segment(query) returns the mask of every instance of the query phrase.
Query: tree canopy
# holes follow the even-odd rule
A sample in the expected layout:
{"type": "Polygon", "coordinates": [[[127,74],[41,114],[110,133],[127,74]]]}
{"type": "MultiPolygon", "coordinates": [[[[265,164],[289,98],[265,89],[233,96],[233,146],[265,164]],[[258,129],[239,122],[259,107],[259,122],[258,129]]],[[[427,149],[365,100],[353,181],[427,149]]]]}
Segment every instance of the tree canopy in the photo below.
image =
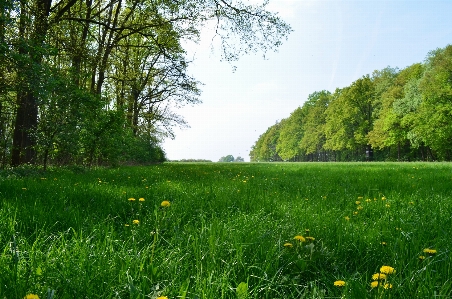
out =
{"type": "Polygon", "coordinates": [[[177,112],[179,107],[200,103],[201,83],[189,75],[187,69],[190,64],[183,46],[185,40],[199,41],[201,29],[210,25],[214,27],[224,61],[235,61],[246,53],[274,51],[286,38],[292,29],[275,14],[266,10],[268,2],[253,4],[238,0],[67,0],[0,0],[0,139],[2,168],[8,165],[15,166],[28,163],[44,165],[51,164],[114,164],[127,161],[141,163],[165,160],[165,155],[159,144],[163,137],[174,137],[173,127],[188,125],[177,112]]]}
{"type": "Polygon", "coordinates": [[[324,91],[312,93],[301,107],[294,110],[290,116],[267,129],[258,139],[252,147],[250,154],[251,161],[338,161],[395,160],[401,161],[424,160],[452,160],[452,44],[444,48],[431,51],[423,63],[416,63],[401,70],[388,67],[382,70],[377,70],[356,80],[349,86],[336,89],[334,93],[324,91]]]}

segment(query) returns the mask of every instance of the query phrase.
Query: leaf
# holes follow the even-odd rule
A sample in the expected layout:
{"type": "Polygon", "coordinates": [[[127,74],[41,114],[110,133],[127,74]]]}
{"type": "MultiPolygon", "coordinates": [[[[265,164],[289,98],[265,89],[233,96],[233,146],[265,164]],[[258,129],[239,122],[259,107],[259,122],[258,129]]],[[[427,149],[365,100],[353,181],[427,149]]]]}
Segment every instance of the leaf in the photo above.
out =
{"type": "Polygon", "coordinates": [[[236,290],[237,296],[238,299],[244,299],[248,298],[248,284],[244,282],[241,282],[238,286],[236,290]]]}

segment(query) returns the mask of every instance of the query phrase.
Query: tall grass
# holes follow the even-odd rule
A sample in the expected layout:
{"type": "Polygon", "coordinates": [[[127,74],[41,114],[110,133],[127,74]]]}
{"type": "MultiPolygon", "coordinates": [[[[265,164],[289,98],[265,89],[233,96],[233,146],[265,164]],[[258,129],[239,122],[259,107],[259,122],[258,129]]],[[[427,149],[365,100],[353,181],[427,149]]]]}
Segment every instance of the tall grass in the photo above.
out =
{"type": "Polygon", "coordinates": [[[44,172],[22,170],[6,171],[0,174],[0,298],[22,298],[27,294],[36,294],[41,298],[156,298],[160,296],[172,298],[444,298],[452,295],[452,165],[445,163],[350,163],[254,164],[246,163],[184,164],[169,163],[148,167],[124,167],[113,169],[80,170],[54,169],[44,172]],[[371,287],[372,275],[379,273],[381,266],[391,266],[396,270],[376,287],[371,287]],[[170,207],[161,207],[161,201],[170,201],[170,207]],[[345,281],[345,286],[335,286],[334,281],[345,281]],[[303,236],[304,242],[293,239],[296,235],[303,236]],[[423,249],[437,250],[430,254],[423,249]]]}

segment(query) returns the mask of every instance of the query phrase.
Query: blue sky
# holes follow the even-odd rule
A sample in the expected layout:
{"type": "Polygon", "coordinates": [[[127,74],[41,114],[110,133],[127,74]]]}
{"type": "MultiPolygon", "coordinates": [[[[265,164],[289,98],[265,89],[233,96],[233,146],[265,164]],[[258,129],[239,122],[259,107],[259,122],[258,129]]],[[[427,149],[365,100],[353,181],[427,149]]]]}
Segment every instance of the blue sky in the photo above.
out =
{"type": "Polygon", "coordinates": [[[237,69],[234,73],[229,63],[220,61],[219,51],[211,51],[212,30],[204,29],[200,44],[186,44],[188,55],[196,59],[188,71],[197,79],[203,83],[201,99],[204,103],[194,106],[187,106],[177,111],[189,124],[191,128],[175,130],[176,136],[174,140],[168,139],[162,144],[169,159],[207,159],[215,162],[225,155],[241,156],[249,162],[249,150],[262,133],[280,119],[288,117],[297,107],[302,106],[308,95],[316,91],[327,90],[332,91],[347,86],[361,77],[388,66],[402,68],[424,60],[429,51],[452,44],[452,0],[406,1],[399,0],[385,1],[363,0],[271,0],[269,9],[278,13],[294,30],[276,53],[269,53],[264,60],[261,54],[244,56],[236,63],[237,69]]]}

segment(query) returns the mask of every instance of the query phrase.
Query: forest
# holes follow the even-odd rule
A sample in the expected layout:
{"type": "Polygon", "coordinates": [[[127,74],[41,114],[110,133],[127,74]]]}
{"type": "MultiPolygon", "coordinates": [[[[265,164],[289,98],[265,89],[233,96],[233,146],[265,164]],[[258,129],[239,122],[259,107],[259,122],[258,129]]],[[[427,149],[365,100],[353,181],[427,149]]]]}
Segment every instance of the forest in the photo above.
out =
{"type": "Polygon", "coordinates": [[[34,0],[0,0],[0,168],[30,164],[45,168],[49,165],[116,165],[125,163],[142,164],[166,160],[160,144],[163,138],[173,138],[175,126],[188,126],[177,111],[181,106],[198,104],[202,84],[187,72],[191,61],[185,49],[188,42],[198,42],[203,28],[211,26],[214,30],[222,60],[232,62],[249,53],[264,53],[277,49],[291,32],[290,26],[266,8],[268,1],[258,4],[247,4],[241,1],[207,0],[34,0]]]}
{"type": "Polygon", "coordinates": [[[333,93],[324,90],[312,93],[301,107],[294,110],[289,117],[278,121],[259,137],[250,151],[250,160],[255,162],[264,161],[450,161],[452,157],[452,44],[429,52],[424,62],[413,64],[403,69],[387,67],[362,77],[343,88],[337,88],[333,93]]]}

